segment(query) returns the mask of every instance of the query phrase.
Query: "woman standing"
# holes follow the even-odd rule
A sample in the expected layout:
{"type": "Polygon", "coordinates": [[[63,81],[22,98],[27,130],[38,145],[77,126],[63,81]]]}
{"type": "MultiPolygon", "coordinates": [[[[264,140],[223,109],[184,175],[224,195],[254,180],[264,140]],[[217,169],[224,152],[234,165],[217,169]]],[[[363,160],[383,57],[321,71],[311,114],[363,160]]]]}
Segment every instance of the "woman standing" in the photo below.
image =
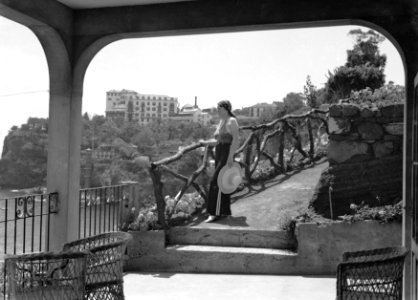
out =
{"type": "Polygon", "coordinates": [[[230,101],[224,100],[219,102],[217,107],[220,121],[214,135],[216,140],[215,155],[215,171],[210,183],[209,193],[207,207],[207,211],[209,215],[205,222],[212,222],[222,216],[227,216],[231,215],[230,200],[230,194],[226,194],[222,193],[217,184],[217,180],[220,170],[226,165],[230,168],[233,164],[234,158],[234,154],[238,148],[239,142],[238,138],[239,132],[238,124],[235,116],[232,112],[232,107],[230,101]]]}

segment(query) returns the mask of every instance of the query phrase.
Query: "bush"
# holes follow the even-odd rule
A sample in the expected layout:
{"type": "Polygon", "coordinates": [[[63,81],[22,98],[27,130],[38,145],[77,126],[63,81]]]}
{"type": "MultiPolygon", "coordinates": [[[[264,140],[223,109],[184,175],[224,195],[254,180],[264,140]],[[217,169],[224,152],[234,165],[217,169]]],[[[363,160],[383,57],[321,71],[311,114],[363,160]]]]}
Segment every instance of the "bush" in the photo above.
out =
{"type": "Polygon", "coordinates": [[[400,201],[394,205],[379,206],[373,207],[369,207],[368,205],[358,206],[352,203],[350,206],[353,214],[341,216],[338,218],[344,221],[352,223],[355,222],[367,220],[375,220],[383,223],[398,222],[402,222],[402,201],[400,201]]]}
{"type": "MultiPolygon", "coordinates": [[[[191,193],[189,194],[184,194],[182,198],[176,203],[175,199],[167,195],[165,199],[166,205],[166,219],[168,219],[169,225],[173,226],[181,224],[189,220],[193,214],[195,214],[203,208],[205,201],[198,193],[191,193]]],[[[156,205],[151,207],[140,209],[132,208],[132,209],[127,219],[122,226],[122,230],[142,231],[155,230],[161,229],[161,226],[158,221],[158,214],[156,205]]]]}

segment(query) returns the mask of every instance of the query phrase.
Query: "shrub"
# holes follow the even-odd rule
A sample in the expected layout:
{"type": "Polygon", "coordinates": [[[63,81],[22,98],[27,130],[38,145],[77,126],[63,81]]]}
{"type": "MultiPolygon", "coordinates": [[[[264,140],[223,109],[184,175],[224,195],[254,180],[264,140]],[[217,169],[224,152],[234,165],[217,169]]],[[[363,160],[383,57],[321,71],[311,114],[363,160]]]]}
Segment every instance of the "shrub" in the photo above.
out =
{"type": "Polygon", "coordinates": [[[362,205],[358,206],[354,204],[351,204],[350,207],[352,211],[352,214],[341,216],[338,218],[346,222],[350,222],[350,223],[367,220],[375,220],[383,223],[398,222],[402,222],[402,201],[400,201],[394,205],[378,206],[374,207],[370,207],[367,205],[362,205]]]}
{"type": "MultiPolygon", "coordinates": [[[[176,199],[169,196],[165,196],[166,208],[166,219],[168,219],[169,225],[173,226],[181,224],[188,220],[195,214],[203,208],[205,201],[198,193],[192,193],[188,194],[184,194],[182,198],[177,202],[176,199]]],[[[132,208],[132,209],[127,219],[122,226],[122,230],[142,231],[155,230],[161,229],[161,226],[158,221],[158,214],[156,205],[141,209],[132,208]]]]}

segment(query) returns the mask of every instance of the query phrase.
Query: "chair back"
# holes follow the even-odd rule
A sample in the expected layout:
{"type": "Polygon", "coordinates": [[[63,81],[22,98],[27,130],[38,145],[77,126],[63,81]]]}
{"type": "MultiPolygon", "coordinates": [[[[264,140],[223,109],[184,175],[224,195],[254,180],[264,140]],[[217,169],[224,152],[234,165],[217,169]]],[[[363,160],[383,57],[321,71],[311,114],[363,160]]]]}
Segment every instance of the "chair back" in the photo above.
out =
{"type": "Polygon", "coordinates": [[[84,298],[85,291],[86,269],[88,253],[84,252],[48,253],[41,253],[6,256],[5,260],[6,276],[6,292],[9,299],[26,300],[48,299],[71,300],[84,298]]]}

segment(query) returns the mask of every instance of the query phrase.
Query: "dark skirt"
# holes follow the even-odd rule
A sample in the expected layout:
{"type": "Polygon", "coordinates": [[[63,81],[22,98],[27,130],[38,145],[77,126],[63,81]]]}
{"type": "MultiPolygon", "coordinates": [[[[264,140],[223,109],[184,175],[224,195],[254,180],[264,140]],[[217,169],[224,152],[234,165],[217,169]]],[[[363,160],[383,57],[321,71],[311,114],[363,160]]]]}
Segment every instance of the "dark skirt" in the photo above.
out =
{"type": "Polygon", "coordinates": [[[214,216],[231,215],[230,200],[230,194],[225,194],[219,191],[217,180],[220,171],[222,167],[226,165],[228,157],[231,144],[229,143],[217,143],[215,150],[215,171],[212,178],[210,183],[208,200],[207,207],[207,213],[214,216]]]}

